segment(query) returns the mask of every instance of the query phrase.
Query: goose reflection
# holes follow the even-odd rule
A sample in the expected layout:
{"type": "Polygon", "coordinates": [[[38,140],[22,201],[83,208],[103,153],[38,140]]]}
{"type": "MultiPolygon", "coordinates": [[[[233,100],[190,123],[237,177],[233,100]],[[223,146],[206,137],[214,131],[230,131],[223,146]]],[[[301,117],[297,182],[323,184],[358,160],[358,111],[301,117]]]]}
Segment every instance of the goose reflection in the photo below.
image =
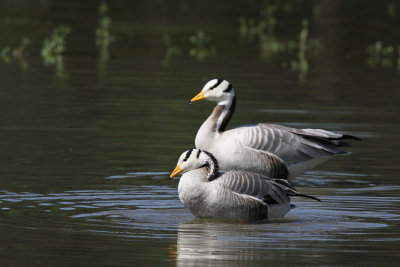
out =
{"type": "Polygon", "coordinates": [[[251,261],[256,260],[260,258],[260,254],[256,247],[261,247],[262,243],[257,241],[257,236],[261,235],[262,224],[247,224],[242,225],[238,224],[220,223],[212,220],[206,223],[202,219],[201,223],[196,220],[179,224],[176,246],[171,247],[170,253],[173,260],[175,260],[178,266],[186,266],[197,265],[206,266],[211,264],[215,264],[215,261],[234,261],[238,260],[251,261]],[[259,225],[261,228],[254,227],[259,225]]]}

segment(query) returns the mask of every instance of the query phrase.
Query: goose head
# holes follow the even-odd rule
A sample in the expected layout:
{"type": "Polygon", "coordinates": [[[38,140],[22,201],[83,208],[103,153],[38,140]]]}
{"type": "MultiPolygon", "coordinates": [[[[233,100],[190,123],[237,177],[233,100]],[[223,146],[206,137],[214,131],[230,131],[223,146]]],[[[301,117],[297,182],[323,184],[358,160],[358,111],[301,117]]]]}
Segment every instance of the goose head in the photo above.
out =
{"type": "Polygon", "coordinates": [[[225,80],[221,79],[213,79],[208,82],[205,85],[201,91],[201,92],[191,99],[191,102],[194,102],[205,99],[206,100],[213,101],[217,102],[218,105],[226,105],[231,102],[234,97],[235,97],[235,93],[232,84],[225,80]]]}
{"type": "Polygon", "coordinates": [[[201,149],[191,149],[186,151],[180,156],[176,167],[173,171],[170,176],[170,179],[182,172],[185,172],[207,166],[211,167],[212,169],[216,169],[218,165],[215,158],[208,152],[200,150],[201,149]]]}

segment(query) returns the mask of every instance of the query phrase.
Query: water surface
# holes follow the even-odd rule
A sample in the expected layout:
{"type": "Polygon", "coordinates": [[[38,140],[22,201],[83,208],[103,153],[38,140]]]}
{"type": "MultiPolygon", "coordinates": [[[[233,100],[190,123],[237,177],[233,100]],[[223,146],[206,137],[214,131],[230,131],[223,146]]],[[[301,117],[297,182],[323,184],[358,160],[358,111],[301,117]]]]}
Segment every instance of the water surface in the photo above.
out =
{"type": "Polygon", "coordinates": [[[96,46],[95,30],[98,25],[97,2],[31,1],[25,2],[3,1],[0,5],[0,49],[6,47],[16,50],[25,36],[31,41],[21,56],[10,52],[10,60],[0,59],[1,102],[0,131],[2,146],[0,165],[0,225],[1,263],[5,266],[25,265],[42,266],[100,265],[119,266],[172,264],[177,265],[330,265],[396,265],[399,261],[400,186],[398,181],[399,135],[399,73],[397,63],[398,51],[385,56],[388,61],[371,64],[366,47],[380,40],[386,46],[397,47],[400,43],[398,32],[398,4],[369,1],[338,1],[282,3],[274,4],[277,22],[272,34],[253,36],[240,25],[241,18],[256,23],[267,18],[269,5],[256,1],[232,3],[228,1],[198,3],[190,1],[156,1],[158,5],[144,1],[109,3],[112,41],[105,47],[96,46]],[[357,135],[365,140],[354,143],[351,156],[336,158],[293,180],[299,191],[322,198],[320,203],[294,197],[295,208],[284,219],[261,223],[241,224],[230,222],[196,220],[180,203],[177,193],[178,180],[168,180],[168,174],[173,169],[180,154],[194,145],[194,136],[201,123],[212,110],[213,103],[202,101],[189,106],[188,100],[199,92],[206,80],[221,76],[232,82],[238,95],[238,105],[230,127],[257,122],[277,123],[300,128],[320,128],[357,135]],[[308,40],[317,40],[322,44],[319,53],[307,52],[307,70],[300,70],[290,67],[299,60],[298,50],[274,52],[266,47],[269,39],[281,45],[291,41],[297,44],[303,17],[309,20],[308,40]],[[66,40],[67,49],[58,65],[45,65],[40,53],[43,40],[60,24],[69,26],[71,31],[66,40]],[[189,40],[201,30],[211,39],[201,49],[189,40]],[[172,52],[162,39],[164,34],[169,34],[172,43],[180,52],[172,52]]]}

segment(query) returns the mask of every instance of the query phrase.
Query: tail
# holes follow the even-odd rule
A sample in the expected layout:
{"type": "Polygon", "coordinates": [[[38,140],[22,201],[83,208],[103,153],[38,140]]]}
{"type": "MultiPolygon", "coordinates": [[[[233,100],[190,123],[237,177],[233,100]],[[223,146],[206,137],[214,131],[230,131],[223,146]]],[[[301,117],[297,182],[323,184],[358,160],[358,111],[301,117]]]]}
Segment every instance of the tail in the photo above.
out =
{"type": "Polygon", "coordinates": [[[295,192],[297,193],[290,196],[295,196],[307,198],[315,200],[321,202],[321,200],[319,198],[312,196],[304,194],[302,194],[295,192]]]}
{"type": "Polygon", "coordinates": [[[362,139],[358,137],[351,135],[342,135],[341,137],[337,138],[328,138],[332,143],[336,145],[336,147],[351,147],[351,144],[342,140],[351,140],[362,141],[362,139]]]}
{"type": "Polygon", "coordinates": [[[358,137],[351,135],[345,135],[347,134],[341,136],[343,137],[339,138],[343,140],[345,139],[349,139],[353,140],[362,141],[362,139],[358,137]]]}
{"type": "Polygon", "coordinates": [[[298,193],[296,189],[288,181],[284,179],[274,179],[274,184],[278,186],[282,189],[285,190],[288,196],[295,196],[307,198],[315,200],[321,202],[321,201],[319,198],[312,196],[304,194],[298,193]]]}

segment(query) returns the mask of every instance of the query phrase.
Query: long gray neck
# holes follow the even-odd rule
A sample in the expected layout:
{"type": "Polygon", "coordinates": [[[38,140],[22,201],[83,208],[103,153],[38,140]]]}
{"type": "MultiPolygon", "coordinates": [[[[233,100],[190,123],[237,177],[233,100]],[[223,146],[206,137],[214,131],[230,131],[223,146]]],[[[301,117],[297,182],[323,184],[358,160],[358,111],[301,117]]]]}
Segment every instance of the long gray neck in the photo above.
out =
{"type": "Polygon", "coordinates": [[[214,156],[210,153],[206,151],[203,150],[203,152],[207,154],[209,156],[209,160],[206,161],[205,165],[208,171],[207,178],[208,181],[212,181],[216,179],[218,177],[219,169],[218,162],[214,156]]]}

